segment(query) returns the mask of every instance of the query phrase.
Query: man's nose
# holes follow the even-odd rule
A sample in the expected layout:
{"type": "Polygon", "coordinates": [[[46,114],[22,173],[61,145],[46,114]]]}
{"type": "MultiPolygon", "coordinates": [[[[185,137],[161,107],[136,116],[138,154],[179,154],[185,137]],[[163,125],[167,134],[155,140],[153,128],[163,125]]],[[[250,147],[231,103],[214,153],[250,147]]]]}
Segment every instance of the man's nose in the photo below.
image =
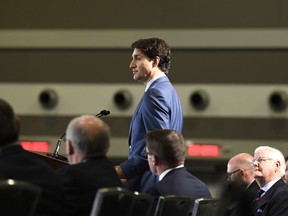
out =
{"type": "Polygon", "coordinates": [[[135,60],[132,60],[129,65],[129,68],[135,68],[136,66],[135,62],[133,61],[135,60]]]}

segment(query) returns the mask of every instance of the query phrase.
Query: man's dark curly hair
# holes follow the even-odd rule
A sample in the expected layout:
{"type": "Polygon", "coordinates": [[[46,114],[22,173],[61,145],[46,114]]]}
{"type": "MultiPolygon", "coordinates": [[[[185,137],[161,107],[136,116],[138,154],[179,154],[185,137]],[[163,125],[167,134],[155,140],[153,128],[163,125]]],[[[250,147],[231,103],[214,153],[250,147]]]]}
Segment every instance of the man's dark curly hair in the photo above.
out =
{"type": "Polygon", "coordinates": [[[171,60],[171,50],[169,46],[164,40],[157,38],[149,38],[147,39],[140,39],[134,42],[131,46],[134,49],[138,49],[140,50],[147,56],[151,59],[153,59],[158,56],[160,59],[158,67],[167,75],[170,68],[171,60]]]}

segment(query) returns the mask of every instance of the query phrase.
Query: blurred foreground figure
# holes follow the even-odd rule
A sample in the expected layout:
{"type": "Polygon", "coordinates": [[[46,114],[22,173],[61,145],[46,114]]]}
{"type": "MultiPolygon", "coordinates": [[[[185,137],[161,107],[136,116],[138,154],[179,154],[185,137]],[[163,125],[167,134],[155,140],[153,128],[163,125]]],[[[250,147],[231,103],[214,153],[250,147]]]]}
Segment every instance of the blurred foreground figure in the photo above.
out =
{"type": "MultiPolygon", "coordinates": [[[[46,164],[35,157],[35,155],[23,149],[19,142],[20,121],[15,115],[11,106],[4,100],[0,99],[0,179],[10,179],[26,181],[41,187],[42,191],[40,199],[35,211],[35,216],[58,216],[62,215],[63,198],[63,194],[60,182],[60,180],[53,169],[46,164]]],[[[11,204],[13,208],[13,203],[11,203],[11,204]]],[[[20,211],[19,215],[21,215],[20,211]]]]}
{"type": "Polygon", "coordinates": [[[255,180],[253,174],[253,168],[252,164],[253,156],[247,153],[241,153],[234,156],[228,161],[227,168],[227,182],[224,188],[224,192],[221,196],[221,214],[218,216],[246,216],[251,215],[252,211],[251,210],[251,205],[257,194],[259,189],[259,186],[255,180]]]}

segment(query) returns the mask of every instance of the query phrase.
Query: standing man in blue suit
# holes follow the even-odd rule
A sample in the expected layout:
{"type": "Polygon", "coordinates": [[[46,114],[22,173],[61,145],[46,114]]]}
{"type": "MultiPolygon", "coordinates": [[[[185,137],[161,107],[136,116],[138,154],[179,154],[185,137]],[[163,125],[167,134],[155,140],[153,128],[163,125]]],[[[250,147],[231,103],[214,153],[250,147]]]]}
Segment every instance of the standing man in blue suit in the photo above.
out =
{"type": "Polygon", "coordinates": [[[132,190],[146,192],[150,187],[156,183],[158,179],[150,172],[148,163],[144,153],[146,144],[145,141],[146,132],[158,129],[172,129],[182,133],[183,119],[182,107],[179,97],[167,76],[170,67],[171,59],[171,51],[169,46],[164,40],[157,38],[149,38],[135,41],[132,45],[133,50],[132,60],[129,66],[132,71],[134,80],[144,83],[146,85],[145,92],[136,109],[132,118],[129,134],[129,149],[128,160],[115,167],[118,174],[125,183],[126,187],[132,190]]]}

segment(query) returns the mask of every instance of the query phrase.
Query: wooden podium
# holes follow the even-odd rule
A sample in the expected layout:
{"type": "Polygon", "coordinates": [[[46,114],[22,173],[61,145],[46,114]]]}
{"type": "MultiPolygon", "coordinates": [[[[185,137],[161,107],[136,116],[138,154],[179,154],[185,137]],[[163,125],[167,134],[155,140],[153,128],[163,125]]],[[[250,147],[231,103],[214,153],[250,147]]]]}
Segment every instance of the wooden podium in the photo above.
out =
{"type": "Polygon", "coordinates": [[[47,164],[51,167],[55,169],[59,168],[63,166],[68,165],[67,158],[63,156],[60,155],[57,157],[52,156],[52,154],[40,152],[35,152],[29,151],[34,154],[41,160],[47,164]]]}

